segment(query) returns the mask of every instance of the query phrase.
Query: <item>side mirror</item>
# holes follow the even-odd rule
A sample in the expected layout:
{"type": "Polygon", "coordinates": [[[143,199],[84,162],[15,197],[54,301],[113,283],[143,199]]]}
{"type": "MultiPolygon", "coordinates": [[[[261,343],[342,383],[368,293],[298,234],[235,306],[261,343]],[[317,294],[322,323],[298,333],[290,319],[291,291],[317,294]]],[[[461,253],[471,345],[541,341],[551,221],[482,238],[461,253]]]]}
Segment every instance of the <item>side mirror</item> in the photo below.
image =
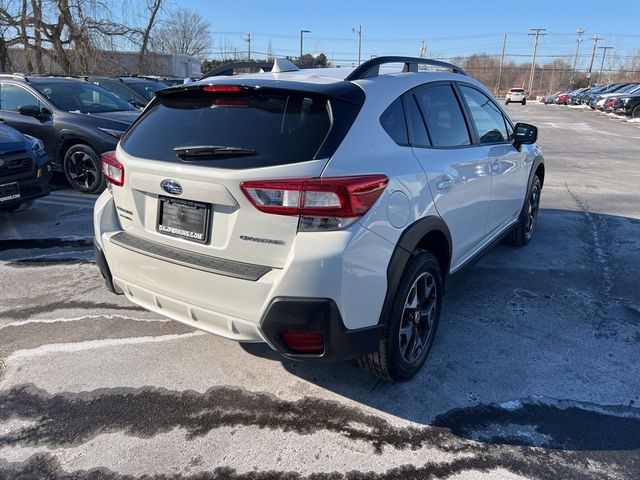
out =
{"type": "Polygon", "coordinates": [[[25,105],[18,107],[19,113],[26,116],[30,116],[34,117],[39,118],[43,116],[52,115],[52,112],[46,107],[41,108],[36,105],[31,104],[29,105],[25,105]]]}
{"type": "Polygon", "coordinates": [[[25,105],[21,106],[20,105],[18,109],[20,114],[27,116],[38,117],[40,116],[41,112],[40,108],[36,105],[31,104],[29,105],[25,105]]]}
{"type": "Polygon", "coordinates": [[[529,124],[523,123],[516,123],[514,130],[514,137],[513,144],[518,148],[524,144],[532,144],[536,142],[538,135],[538,131],[537,127],[529,124]]]}

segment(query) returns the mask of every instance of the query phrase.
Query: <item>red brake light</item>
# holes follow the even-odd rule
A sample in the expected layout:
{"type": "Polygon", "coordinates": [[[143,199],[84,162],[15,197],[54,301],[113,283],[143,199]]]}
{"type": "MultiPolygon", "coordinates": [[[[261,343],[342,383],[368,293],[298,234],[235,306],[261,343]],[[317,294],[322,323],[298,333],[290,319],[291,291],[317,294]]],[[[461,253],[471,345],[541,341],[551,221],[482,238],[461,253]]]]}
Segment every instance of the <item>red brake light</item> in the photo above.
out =
{"type": "Polygon", "coordinates": [[[322,333],[316,332],[294,331],[285,331],[281,337],[283,342],[292,350],[296,352],[312,354],[314,353],[318,354],[323,352],[324,348],[324,339],[322,333]]]}
{"type": "Polygon", "coordinates": [[[202,90],[208,92],[238,92],[242,91],[242,87],[238,86],[228,85],[207,85],[202,87],[202,90]]]}
{"type": "Polygon", "coordinates": [[[124,167],[117,159],[115,151],[110,151],[102,154],[101,159],[101,170],[107,181],[116,186],[123,186],[124,182],[124,173],[125,175],[124,167]]]}
{"type": "Polygon", "coordinates": [[[255,207],[266,213],[285,215],[296,215],[338,217],[342,218],[351,217],[361,217],[370,209],[380,196],[388,184],[388,178],[384,175],[368,175],[364,176],[259,181],[253,182],[243,182],[241,186],[242,190],[255,207]]]}

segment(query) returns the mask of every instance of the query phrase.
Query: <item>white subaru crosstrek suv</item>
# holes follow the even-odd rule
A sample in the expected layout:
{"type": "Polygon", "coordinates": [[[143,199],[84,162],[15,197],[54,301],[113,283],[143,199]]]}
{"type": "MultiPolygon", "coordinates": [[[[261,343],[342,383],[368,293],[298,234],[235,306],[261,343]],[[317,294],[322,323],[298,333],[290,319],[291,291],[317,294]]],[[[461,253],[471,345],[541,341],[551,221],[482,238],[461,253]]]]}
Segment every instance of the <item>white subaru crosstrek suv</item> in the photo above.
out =
{"type": "Polygon", "coordinates": [[[511,88],[506,95],[505,104],[509,105],[507,104],[514,102],[520,103],[525,106],[526,102],[526,91],[522,88],[511,88]]]}
{"type": "Polygon", "coordinates": [[[344,69],[299,70],[288,61],[277,61],[270,73],[207,78],[199,82],[160,91],[121,140],[115,152],[104,154],[101,167],[110,185],[95,203],[95,256],[109,289],[152,311],[196,328],[241,342],[264,342],[288,358],[313,361],[339,361],[357,358],[364,369],[387,380],[404,380],[413,377],[426,360],[438,325],[446,278],[502,238],[516,245],[528,244],[534,231],[545,171],[534,125],[514,124],[484,86],[453,65],[426,59],[379,56],[344,74],[344,69]],[[418,70],[424,63],[431,71],[418,70]]]}

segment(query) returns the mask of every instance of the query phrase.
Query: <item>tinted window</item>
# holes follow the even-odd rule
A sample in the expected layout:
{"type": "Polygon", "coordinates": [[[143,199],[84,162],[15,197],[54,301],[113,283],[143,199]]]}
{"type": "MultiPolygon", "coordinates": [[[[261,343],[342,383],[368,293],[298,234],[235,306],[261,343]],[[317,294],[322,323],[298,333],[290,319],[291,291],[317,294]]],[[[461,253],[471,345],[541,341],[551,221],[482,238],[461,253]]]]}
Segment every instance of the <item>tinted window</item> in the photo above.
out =
{"type": "Polygon", "coordinates": [[[524,89],[520,88],[513,88],[509,90],[511,91],[509,92],[516,93],[524,93],[524,89]]]}
{"type": "Polygon", "coordinates": [[[175,146],[230,146],[254,150],[256,155],[208,158],[197,159],[198,165],[207,165],[224,168],[243,168],[299,162],[313,159],[327,136],[331,125],[326,98],[316,95],[293,92],[269,92],[245,91],[234,93],[205,92],[199,89],[165,95],[157,103],[145,112],[143,116],[128,132],[120,144],[129,153],[135,156],[181,163],[174,151],[175,146]]]}
{"type": "Polygon", "coordinates": [[[480,143],[497,143],[506,142],[508,138],[504,117],[498,107],[485,95],[472,87],[460,86],[460,90],[469,109],[471,117],[479,136],[480,143]]]}
{"type": "Polygon", "coordinates": [[[72,112],[87,113],[100,113],[109,111],[132,110],[137,110],[126,101],[95,84],[78,81],[60,82],[39,82],[33,84],[35,88],[41,92],[55,106],[61,110],[72,112]]]}
{"type": "Polygon", "coordinates": [[[148,100],[152,100],[155,95],[156,91],[166,88],[169,86],[161,82],[151,81],[146,82],[142,81],[137,81],[135,82],[128,82],[128,85],[139,94],[148,100]]]}
{"type": "Polygon", "coordinates": [[[20,106],[33,105],[38,106],[40,103],[36,97],[25,89],[15,85],[7,84],[3,84],[0,88],[0,110],[18,111],[20,106]]]}
{"type": "Polygon", "coordinates": [[[415,95],[419,106],[427,125],[428,130],[433,146],[442,147],[451,147],[469,145],[470,141],[469,135],[463,115],[456,97],[450,85],[436,85],[419,90],[415,95]]]}
{"type": "Polygon", "coordinates": [[[407,126],[405,121],[405,117],[401,99],[399,97],[390,105],[380,117],[380,121],[382,126],[390,137],[398,144],[404,145],[408,145],[407,130],[407,126]]]}
{"type": "Polygon", "coordinates": [[[135,100],[135,94],[129,90],[124,86],[120,84],[113,82],[97,82],[98,85],[108,90],[123,99],[130,101],[135,100]]]}
{"type": "Polygon", "coordinates": [[[410,95],[406,97],[405,106],[407,117],[410,139],[410,143],[415,146],[429,146],[431,145],[422,116],[419,109],[414,96],[410,95]]]}

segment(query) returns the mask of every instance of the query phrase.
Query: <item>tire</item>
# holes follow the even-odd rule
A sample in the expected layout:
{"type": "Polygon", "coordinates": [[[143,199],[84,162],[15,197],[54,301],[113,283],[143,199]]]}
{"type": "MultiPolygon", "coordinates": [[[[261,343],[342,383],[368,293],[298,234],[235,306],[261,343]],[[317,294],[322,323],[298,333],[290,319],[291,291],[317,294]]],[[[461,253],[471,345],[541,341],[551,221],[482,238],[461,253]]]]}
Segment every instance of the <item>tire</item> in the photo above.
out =
{"type": "Polygon", "coordinates": [[[539,208],[539,204],[542,186],[540,179],[535,175],[530,189],[527,194],[527,200],[519,217],[517,225],[508,233],[504,240],[507,244],[515,246],[525,246],[530,242],[536,227],[539,208]]]}
{"type": "Polygon", "coordinates": [[[521,103],[522,105],[526,105],[526,99],[523,99],[521,103]]]}
{"type": "Polygon", "coordinates": [[[430,252],[421,252],[414,255],[405,268],[388,318],[383,320],[385,325],[379,344],[378,350],[358,359],[359,366],[365,371],[387,381],[406,381],[416,375],[425,362],[433,343],[438,325],[443,295],[443,279],[439,264],[435,257],[430,252]]]}
{"type": "Polygon", "coordinates": [[[66,151],[63,161],[63,167],[65,175],[72,188],[84,193],[98,193],[105,189],[106,181],[100,169],[100,159],[98,154],[89,146],[84,144],[77,144],[72,146],[66,151]]]}
{"type": "Polygon", "coordinates": [[[22,202],[14,205],[8,206],[0,207],[0,211],[4,211],[14,213],[16,213],[24,211],[29,210],[33,204],[33,200],[29,200],[29,201],[22,202]]]}
{"type": "Polygon", "coordinates": [[[640,118],[640,105],[638,105],[632,110],[631,114],[631,118],[640,118]]]}

